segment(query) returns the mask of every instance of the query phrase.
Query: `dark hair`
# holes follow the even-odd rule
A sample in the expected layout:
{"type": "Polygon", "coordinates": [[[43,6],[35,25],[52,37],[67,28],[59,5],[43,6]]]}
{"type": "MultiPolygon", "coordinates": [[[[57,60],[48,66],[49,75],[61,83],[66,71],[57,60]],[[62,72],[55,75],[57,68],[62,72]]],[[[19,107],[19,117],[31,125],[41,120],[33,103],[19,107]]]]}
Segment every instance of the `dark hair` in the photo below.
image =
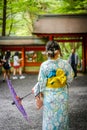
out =
{"type": "Polygon", "coordinates": [[[48,41],[46,46],[46,50],[48,54],[48,56],[53,57],[54,57],[56,49],[57,50],[59,50],[61,56],[62,56],[61,51],[61,49],[59,45],[56,41],[52,40],[53,41],[48,41]]]}
{"type": "Polygon", "coordinates": [[[7,60],[10,58],[11,54],[12,53],[8,50],[6,53],[5,58],[7,60]]]}
{"type": "Polygon", "coordinates": [[[15,53],[15,56],[19,56],[19,52],[17,50],[15,53]]]}

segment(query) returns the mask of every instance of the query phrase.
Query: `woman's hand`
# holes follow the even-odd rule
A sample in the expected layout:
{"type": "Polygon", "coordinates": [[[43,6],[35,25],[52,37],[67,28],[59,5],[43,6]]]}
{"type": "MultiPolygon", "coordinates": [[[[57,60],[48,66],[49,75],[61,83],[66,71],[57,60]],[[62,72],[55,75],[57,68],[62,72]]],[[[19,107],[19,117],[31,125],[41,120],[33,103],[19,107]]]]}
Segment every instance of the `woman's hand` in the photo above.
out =
{"type": "Polygon", "coordinates": [[[32,94],[34,94],[34,86],[32,89],[32,94]]]}
{"type": "Polygon", "coordinates": [[[43,106],[43,98],[41,92],[39,95],[35,97],[36,107],[38,110],[43,106]]]}

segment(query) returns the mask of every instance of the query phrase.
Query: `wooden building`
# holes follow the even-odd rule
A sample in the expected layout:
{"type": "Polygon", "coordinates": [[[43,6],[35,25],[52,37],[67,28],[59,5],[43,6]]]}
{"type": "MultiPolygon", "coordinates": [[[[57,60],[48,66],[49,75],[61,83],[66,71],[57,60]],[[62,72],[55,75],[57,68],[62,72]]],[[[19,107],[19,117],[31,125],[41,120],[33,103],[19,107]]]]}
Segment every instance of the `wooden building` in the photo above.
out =
{"type": "MultiPolygon", "coordinates": [[[[86,72],[87,70],[87,25],[86,27],[87,21],[87,17],[86,13],[85,15],[81,14],[83,15],[42,15],[38,16],[38,18],[34,25],[34,31],[31,33],[36,36],[32,37],[0,37],[0,51],[4,53],[5,51],[10,50],[12,55],[10,56],[14,55],[15,50],[20,52],[20,57],[22,57],[24,59],[21,64],[22,67],[24,72],[31,73],[37,73],[39,70],[40,64],[46,59],[45,50],[45,43],[43,39],[48,40],[50,40],[55,39],[56,41],[65,43],[70,42],[71,42],[72,45],[75,42],[81,42],[82,44],[82,52],[83,68],[83,72],[86,72]],[[37,36],[38,38],[35,37],[37,36]]],[[[13,62],[11,62],[12,64],[13,66],[13,62]]]]}
{"type": "MultiPolygon", "coordinates": [[[[19,50],[20,56],[21,58],[22,56],[23,60],[21,63],[22,69],[23,67],[23,72],[30,73],[38,73],[41,62],[42,59],[43,61],[42,57],[44,57],[41,55],[44,55],[45,48],[44,44],[43,39],[39,38],[27,37],[0,37],[0,51],[1,53],[5,53],[8,50],[12,51],[11,52],[11,58],[17,50],[18,52],[19,50]],[[40,58],[41,60],[39,60],[40,58]]],[[[12,67],[13,65],[13,58],[11,61],[12,67]]],[[[12,69],[13,71],[13,66],[12,69]]]]}
{"type": "Polygon", "coordinates": [[[73,42],[82,42],[82,53],[83,67],[83,71],[86,72],[87,70],[87,14],[83,14],[79,15],[77,14],[73,14],[75,15],[39,15],[38,19],[37,20],[34,25],[34,29],[33,34],[36,35],[41,38],[48,38],[50,40],[54,39],[58,41],[59,42],[71,42],[73,45],[73,42]]]}

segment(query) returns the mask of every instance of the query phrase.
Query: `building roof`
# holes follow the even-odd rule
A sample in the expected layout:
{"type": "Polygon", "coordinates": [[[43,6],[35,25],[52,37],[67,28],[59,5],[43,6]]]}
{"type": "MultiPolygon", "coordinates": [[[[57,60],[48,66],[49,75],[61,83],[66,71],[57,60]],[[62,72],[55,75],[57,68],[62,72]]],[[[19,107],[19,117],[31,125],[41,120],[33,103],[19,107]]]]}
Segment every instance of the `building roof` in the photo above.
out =
{"type": "Polygon", "coordinates": [[[33,34],[63,34],[67,33],[65,34],[70,33],[87,33],[87,14],[78,14],[80,15],[76,14],[72,14],[74,15],[39,15],[37,20],[34,25],[34,29],[33,34]]]}
{"type": "Polygon", "coordinates": [[[2,37],[0,37],[0,45],[6,46],[7,45],[14,45],[12,46],[19,45],[24,45],[22,46],[27,45],[43,45],[44,43],[42,39],[40,38],[35,38],[27,36],[26,37],[16,36],[12,36],[8,37],[4,36],[2,37]]]}

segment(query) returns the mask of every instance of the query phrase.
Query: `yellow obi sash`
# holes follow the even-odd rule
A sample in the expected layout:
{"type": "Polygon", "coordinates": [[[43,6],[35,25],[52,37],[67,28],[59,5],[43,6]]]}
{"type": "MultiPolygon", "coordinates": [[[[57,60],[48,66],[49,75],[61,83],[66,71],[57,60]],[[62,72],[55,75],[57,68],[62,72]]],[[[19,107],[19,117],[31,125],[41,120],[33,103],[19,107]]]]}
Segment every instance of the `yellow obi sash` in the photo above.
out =
{"type": "Polygon", "coordinates": [[[54,76],[51,76],[48,78],[46,86],[49,88],[60,88],[65,86],[66,84],[66,79],[65,72],[61,69],[56,69],[58,70],[54,72],[56,72],[54,76]]]}

